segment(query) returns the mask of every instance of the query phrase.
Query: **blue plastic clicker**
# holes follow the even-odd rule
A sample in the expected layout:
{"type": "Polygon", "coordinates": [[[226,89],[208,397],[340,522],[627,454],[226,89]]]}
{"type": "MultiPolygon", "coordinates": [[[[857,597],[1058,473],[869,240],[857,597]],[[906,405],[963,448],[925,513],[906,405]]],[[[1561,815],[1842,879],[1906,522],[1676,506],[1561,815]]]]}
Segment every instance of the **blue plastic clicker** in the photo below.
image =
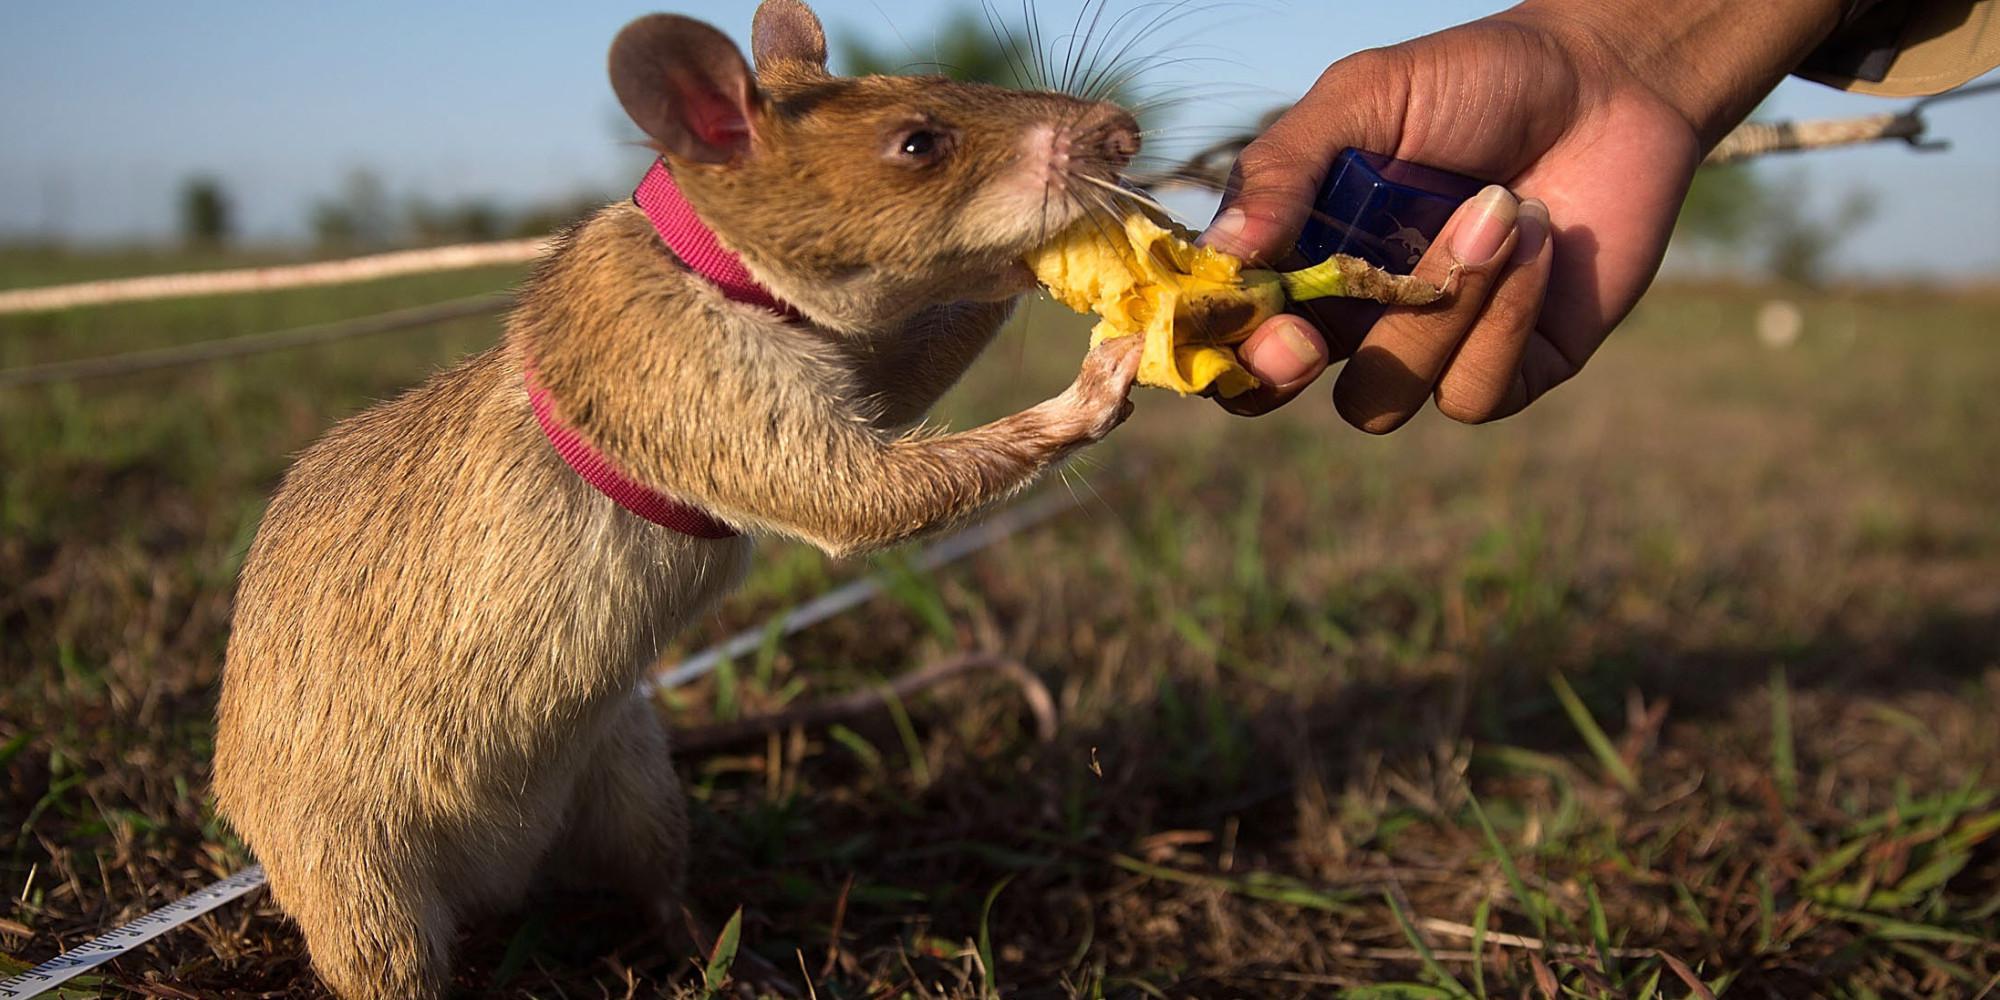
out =
{"type": "MultiPolygon", "coordinates": [[[[1409,275],[1456,209],[1490,182],[1365,150],[1347,148],[1336,159],[1315,198],[1314,209],[1297,242],[1296,248],[1307,263],[1316,263],[1337,252],[1357,257],[1394,273],[1409,275]]],[[[1371,302],[1348,300],[1319,300],[1314,303],[1314,314],[1339,321],[1342,331],[1358,338],[1384,308],[1371,302]]]]}

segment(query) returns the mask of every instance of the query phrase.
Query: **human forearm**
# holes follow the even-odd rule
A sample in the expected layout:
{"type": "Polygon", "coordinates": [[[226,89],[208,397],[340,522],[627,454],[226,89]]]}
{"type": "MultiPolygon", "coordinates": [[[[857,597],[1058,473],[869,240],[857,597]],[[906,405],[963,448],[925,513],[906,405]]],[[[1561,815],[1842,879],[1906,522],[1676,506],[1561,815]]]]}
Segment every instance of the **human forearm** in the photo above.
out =
{"type": "Polygon", "coordinates": [[[1845,5],[1843,0],[1770,0],[1746,4],[1733,0],[1686,0],[1668,5],[1645,0],[1606,3],[1601,0],[1527,0],[1500,16],[1533,21],[1552,33],[1573,38],[1597,57],[1620,61],[1636,79],[1644,81],[1689,122],[1706,150],[1745,117],[1769,91],[1837,27],[1845,5]]]}

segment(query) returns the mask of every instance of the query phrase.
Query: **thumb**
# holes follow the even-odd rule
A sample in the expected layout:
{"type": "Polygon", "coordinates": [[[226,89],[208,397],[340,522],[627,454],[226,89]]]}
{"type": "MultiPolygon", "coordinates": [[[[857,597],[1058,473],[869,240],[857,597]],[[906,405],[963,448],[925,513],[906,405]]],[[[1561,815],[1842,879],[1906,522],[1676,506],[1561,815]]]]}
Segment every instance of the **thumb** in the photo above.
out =
{"type": "Polygon", "coordinates": [[[1308,219],[1316,195],[1335,156],[1348,146],[1393,153],[1400,135],[1409,77],[1396,50],[1376,49],[1357,53],[1331,65],[1307,93],[1240,153],[1220,208],[1199,243],[1266,265],[1275,264],[1287,254],[1308,219]]]}

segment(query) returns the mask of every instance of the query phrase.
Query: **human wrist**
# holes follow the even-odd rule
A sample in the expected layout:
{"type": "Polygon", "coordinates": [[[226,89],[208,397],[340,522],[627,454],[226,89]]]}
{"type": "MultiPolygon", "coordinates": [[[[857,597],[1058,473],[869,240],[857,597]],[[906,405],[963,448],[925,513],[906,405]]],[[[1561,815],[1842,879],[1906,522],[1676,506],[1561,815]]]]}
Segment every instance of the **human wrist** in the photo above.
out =
{"type": "Polygon", "coordinates": [[[1749,5],[1729,0],[1687,0],[1671,5],[1647,1],[1609,2],[1602,0],[1526,0],[1500,16],[1527,21],[1567,41],[1581,60],[1621,68],[1631,81],[1652,91],[1686,121],[1706,150],[1748,115],[1765,96],[1839,25],[1852,0],[1775,0],[1749,5]]]}

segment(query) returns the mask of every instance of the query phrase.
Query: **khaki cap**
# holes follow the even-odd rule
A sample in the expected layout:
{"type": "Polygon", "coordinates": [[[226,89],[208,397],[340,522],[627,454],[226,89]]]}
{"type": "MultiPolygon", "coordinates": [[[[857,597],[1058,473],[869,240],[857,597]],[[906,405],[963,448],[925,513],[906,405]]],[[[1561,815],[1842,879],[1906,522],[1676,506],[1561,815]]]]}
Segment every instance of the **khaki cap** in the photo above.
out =
{"type": "Polygon", "coordinates": [[[2000,3],[1993,0],[1940,0],[1917,5],[1896,42],[1899,50],[1881,82],[1858,80],[1852,77],[1815,71],[1801,72],[1803,77],[1853,92],[1894,97],[1928,96],[1960,85],[2000,65],[2000,3]]]}

